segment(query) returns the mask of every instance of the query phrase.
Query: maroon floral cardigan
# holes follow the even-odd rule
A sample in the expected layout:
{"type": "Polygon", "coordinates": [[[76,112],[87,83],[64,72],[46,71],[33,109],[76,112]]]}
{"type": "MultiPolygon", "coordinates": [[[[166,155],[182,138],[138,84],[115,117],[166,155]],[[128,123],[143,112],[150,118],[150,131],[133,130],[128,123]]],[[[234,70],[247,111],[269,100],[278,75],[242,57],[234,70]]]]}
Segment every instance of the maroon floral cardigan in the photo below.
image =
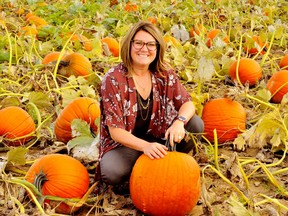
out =
{"type": "MultiPolygon", "coordinates": [[[[126,130],[132,132],[134,128],[137,114],[137,109],[136,88],[132,77],[127,76],[127,70],[124,65],[121,63],[108,71],[103,78],[100,93],[101,118],[100,139],[100,152],[99,156],[100,158],[107,152],[120,144],[111,139],[108,129],[108,126],[112,127],[121,128],[126,130]]],[[[159,138],[164,138],[165,132],[175,119],[182,104],[191,100],[191,96],[184,88],[175,72],[172,70],[162,72],[162,75],[156,72],[152,72],[152,80],[153,106],[150,124],[147,133],[159,138]]]]}

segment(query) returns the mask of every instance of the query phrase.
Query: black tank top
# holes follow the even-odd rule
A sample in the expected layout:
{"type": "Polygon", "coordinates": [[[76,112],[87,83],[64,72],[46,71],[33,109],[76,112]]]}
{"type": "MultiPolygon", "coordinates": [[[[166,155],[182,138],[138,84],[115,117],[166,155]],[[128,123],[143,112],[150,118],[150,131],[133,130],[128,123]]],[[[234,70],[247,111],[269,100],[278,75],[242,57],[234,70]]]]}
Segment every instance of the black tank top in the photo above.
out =
{"type": "Polygon", "coordinates": [[[140,138],[144,138],[146,134],[150,123],[152,111],[153,103],[153,95],[151,90],[150,96],[149,96],[145,101],[137,91],[136,95],[137,93],[137,114],[135,126],[133,133],[136,136],[140,138]]]}

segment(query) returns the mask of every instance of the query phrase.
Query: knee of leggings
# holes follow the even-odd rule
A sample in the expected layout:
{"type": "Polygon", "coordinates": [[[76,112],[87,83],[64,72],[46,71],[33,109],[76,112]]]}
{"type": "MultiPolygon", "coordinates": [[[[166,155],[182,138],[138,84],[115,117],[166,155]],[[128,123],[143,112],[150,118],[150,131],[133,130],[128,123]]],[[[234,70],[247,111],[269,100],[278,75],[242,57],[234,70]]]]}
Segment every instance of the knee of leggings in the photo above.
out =
{"type": "Polygon", "coordinates": [[[121,173],[119,169],[118,170],[114,169],[110,168],[112,169],[106,170],[101,170],[101,174],[102,180],[110,185],[115,185],[119,184],[124,181],[125,177],[126,176],[122,173],[121,173]]]}
{"type": "Polygon", "coordinates": [[[188,132],[195,133],[203,133],[204,129],[204,124],[203,120],[198,116],[196,115],[194,116],[193,116],[187,124],[185,128],[188,132]]]}

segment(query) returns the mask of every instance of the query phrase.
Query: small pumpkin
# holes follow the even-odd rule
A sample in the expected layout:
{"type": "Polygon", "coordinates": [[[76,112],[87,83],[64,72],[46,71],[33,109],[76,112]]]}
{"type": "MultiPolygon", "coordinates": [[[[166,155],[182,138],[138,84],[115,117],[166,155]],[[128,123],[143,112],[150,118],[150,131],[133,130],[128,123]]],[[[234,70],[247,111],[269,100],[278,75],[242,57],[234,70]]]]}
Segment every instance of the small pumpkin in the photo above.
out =
{"type": "Polygon", "coordinates": [[[43,57],[42,64],[48,65],[46,64],[52,63],[58,60],[59,56],[60,56],[60,52],[56,52],[58,51],[47,54],[44,58],[43,57]]]}
{"type": "Polygon", "coordinates": [[[42,27],[47,25],[47,23],[44,19],[39,17],[35,15],[31,15],[33,16],[29,16],[26,20],[27,24],[34,24],[38,29],[38,27],[42,27]]]}
{"type": "Polygon", "coordinates": [[[169,215],[174,216],[186,215],[193,209],[199,200],[201,187],[200,176],[200,169],[198,164],[193,157],[187,154],[174,151],[172,152],[169,151],[164,158],[152,160],[147,156],[143,154],[137,160],[133,168],[130,179],[130,193],[132,201],[136,208],[148,215],[169,216],[169,215]]]}
{"type": "Polygon", "coordinates": [[[75,119],[81,119],[85,121],[90,125],[91,129],[94,133],[96,133],[98,129],[96,125],[95,124],[95,120],[100,117],[100,110],[99,103],[95,100],[91,98],[87,97],[78,97],[80,98],[76,98],[69,103],[62,111],[57,118],[55,122],[55,125],[54,130],[57,140],[61,141],[65,143],[66,143],[73,138],[72,137],[71,122],[75,119]]]}
{"type": "Polygon", "coordinates": [[[214,129],[216,129],[218,141],[219,143],[223,143],[229,141],[233,141],[246,127],[246,112],[244,108],[240,103],[236,101],[232,101],[231,99],[227,98],[220,98],[214,99],[209,101],[204,105],[202,113],[202,118],[205,126],[204,131],[205,136],[209,141],[214,142],[214,129]]]}
{"type": "Polygon", "coordinates": [[[256,54],[261,50],[260,54],[265,54],[265,53],[268,48],[268,44],[263,42],[259,35],[253,35],[252,38],[251,37],[253,43],[251,43],[251,40],[247,40],[243,47],[244,51],[249,53],[250,54],[256,54]]]}
{"type": "Polygon", "coordinates": [[[92,42],[85,36],[81,34],[76,34],[72,36],[71,41],[79,41],[82,45],[84,50],[87,51],[91,51],[93,49],[92,42]]]}
{"type": "Polygon", "coordinates": [[[21,108],[16,106],[9,106],[11,107],[7,107],[0,110],[0,117],[1,121],[0,128],[0,136],[3,137],[3,142],[7,143],[7,145],[12,146],[19,146],[24,144],[31,139],[36,129],[35,124],[32,118],[28,113],[28,112],[21,108]]]}
{"type": "MultiPolygon", "coordinates": [[[[49,195],[62,198],[82,198],[84,194],[88,191],[90,181],[88,172],[84,165],[79,161],[71,156],[59,154],[50,154],[42,157],[32,164],[32,165],[27,172],[25,179],[29,182],[34,184],[38,190],[43,195],[49,195]]],[[[65,203],[60,203],[55,201],[51,201],[46,199],[44,203],[56,208],[56,212],[64,214],[70,214],[74,212],[80,208],[78,207],[74,207],[69,205],[65,203]]]]}
{"type": "MultiPolygon", "coordinates": [[[[248,58],[243,58],[239,60],[238,73],[239,78],[241,83],[243,84],[248,83],[250,87],[251,86],[255,85],[262,77],[262,69],[258,62],[256,60],[248,58]]],[[[229,69],[229,74],[232,80],[234,81],[238,78],[236,76],[237,70],[237,66],[238,62],[236,59],[231,65],[229,69]]]]}
{"type": "Polygon", "coordinates": [[[224,41],[222,42],[228,43],[229,41],[229,37],[226,35],[222,36],[221,35],[221,33],[222,33],[220,29],[214,29],[210,30],[207,34],[207,40],[206,44],[208,48],[209,47],[210,48],[213,44],[213,40],[217,37],[219,37],[221,36],[222,40],[224,41]]]}
{"type": "Polygon", "coordinates": [[[128,12],[137,11],[138,9],[138,5],[129,1],[128,1],[125,6],[124,9],[128,12]]]}
{"type": "Polygon", "coordinates": [[[279,63],[279,67],[282,69],[286,69],[284,70],[288,69],[288,54],[286,54],[286,55],[282,57],[279,63]]]}
{"type": "Polygon", "coordinates": [[[281,102],[284,95],[288,93],[288,70],[282,70],[275,72],[270,78],[267,83],[267,89],[271,92],[272,96],[271,101],[275,103],[279,103],[281,102]]]}
{"type": "Polygon", "coordinates": [[[21,35],[28,36],[35,36],[37,39],[38,34],[38,30],[33,26],[25,26],[21,28],[18,33],[18,36],[23,36],[21,35]]]}
{"type": "Polygon", "coordinates": [[[147,18],[147,22],[148,21],[154,25],[158,24],[157,23],[157,18],[153,16],[151,16],[147,18]]]}
{"type": "Polygon", "coordinates": [[[87,57],[80,53],[74,53],[76,52],[69,54],[64,56],[60,63],[62,67],[58,69],[59,74],[68,77],[72,75],[76,76],[88,76],[92,71],[92,67],[91,63],[87,57]]]}
{"type": "MultiPolygon", "coordinates": [[[[109,50],[112,54],[114,57],[118,57],[119,55],[119,49],[120,47],[118,42],[115,38],[107,37],[105,38],[104,38],[101,40],[102,44],[106,44],[107,45],[109,50]]],[[[104,49],[105,51],[105,48],[104,49]]]]}

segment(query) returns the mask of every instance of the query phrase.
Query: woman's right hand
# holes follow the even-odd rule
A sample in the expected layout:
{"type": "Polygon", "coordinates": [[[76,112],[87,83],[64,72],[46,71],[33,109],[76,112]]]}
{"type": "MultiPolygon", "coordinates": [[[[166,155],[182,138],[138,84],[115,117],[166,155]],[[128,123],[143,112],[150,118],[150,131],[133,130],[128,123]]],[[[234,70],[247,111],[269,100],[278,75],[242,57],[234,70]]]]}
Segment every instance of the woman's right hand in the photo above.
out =
{"type": "Polygon", "coordinates": [[[149,157],[151,159],[156,159],[165,158],[163,157],[167,154],[168,148],[164,145],[160,144],[156,142],[152,142],[151,144],[150,142],[148,146],[147,144],[143,150],[143,153],[149,157]]]}

